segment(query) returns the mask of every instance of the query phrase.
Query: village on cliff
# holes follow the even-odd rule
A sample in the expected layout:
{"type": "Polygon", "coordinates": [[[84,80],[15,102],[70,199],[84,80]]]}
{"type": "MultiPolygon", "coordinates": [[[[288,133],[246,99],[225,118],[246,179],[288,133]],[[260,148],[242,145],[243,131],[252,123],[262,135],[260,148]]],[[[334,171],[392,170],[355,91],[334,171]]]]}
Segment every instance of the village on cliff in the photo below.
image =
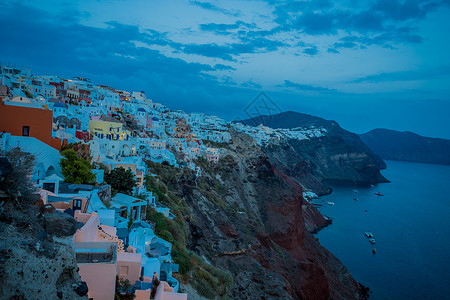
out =
{"type": "Polygon", "coordinates": [[[1,65],[0,83],[0,156],[15,148],[34,155],[36,162],[31,178],[39,190],[41,204],[72,215],[77,220],[78,228],[73,237],[73,245],[81,279],[87,284],[89,299],[114,299],[117,278],[130,281],[137,299],[150,299],[150,292],[155,281],[160,282],[154,299],[187,299],[187,293],[178,293],[180,284],[173,276],[179,269],[171,257],[172,244],[155,234],[155,224],[146,220],[147,207],[151,207],[169,219],[175,218],[169,208],[158,202],[152,192],[146,189],[145,180],[155,175],[145,162],[149,161],[192,170],[198,176],[202,176],[202,168],[195,162],[200,158],[212,164],[219,162],[224,153],[221,144],[231,142],[231,132],[235,130],[249,134],[261,147],[285,139],[305,139],[327,133],[323,128],[272,129],[261,125],[256,127],[227,122],[216,116],[172,110],[162,104],[154,102],[142,91],[131,93],[103,85],[96,85],[86,78],[63,79],[53,75],[35,76],[27,69],[1,65]],[[90,184],[78,184],[66,182],[61,169],[61,148],[71,144],[83,145],[91,160],[96,183],[90,184]],[[137,183],[130,194],[117,193],[111,197],[111,190],[104,180],[105,173],[120,168],[131,171],[137,183]]]}

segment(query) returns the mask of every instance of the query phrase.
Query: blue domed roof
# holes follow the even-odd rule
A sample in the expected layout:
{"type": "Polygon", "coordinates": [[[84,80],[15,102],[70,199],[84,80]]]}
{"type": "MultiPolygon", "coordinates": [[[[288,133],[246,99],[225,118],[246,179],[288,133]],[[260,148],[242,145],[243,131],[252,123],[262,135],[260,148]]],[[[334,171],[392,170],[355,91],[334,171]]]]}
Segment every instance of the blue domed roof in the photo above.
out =
{"type": "Polygon", "coordinates": [[[155,117],[152,117],[152,121],[159,121],[159,119],[155,117]]]}
{"type": "Polygon", "coordinates": [[[139,107],[138,112],[146,112],[146,110],[142,108],[140,108],[139,107]]]}
{"type": "Polygon", "coordinates": [[[59,102],[55,104],[54,107],[58,107],[65,108],[65,105],[62,103],[59,102]]]}

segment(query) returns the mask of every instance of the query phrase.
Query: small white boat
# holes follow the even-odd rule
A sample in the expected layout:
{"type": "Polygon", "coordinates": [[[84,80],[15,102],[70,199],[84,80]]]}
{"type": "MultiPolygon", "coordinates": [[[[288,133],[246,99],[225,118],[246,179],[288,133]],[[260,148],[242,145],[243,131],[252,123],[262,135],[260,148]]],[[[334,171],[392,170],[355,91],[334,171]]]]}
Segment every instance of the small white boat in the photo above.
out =
{"type": "Polygon", "coordinates": [[[370,232],[366,232],[364,233],[366,237],[371,238],[373,237],[373,234],[370,232]]]}
{"type": "Polygon", "coordinates": [[[328,205],[335,205],[335,203],[333,202],[327,202],[328,205]]]}
{"type": "Polygon", "coordinates": [[[353,191],[354,193],[358,193],[358,190],[354,189],[353,191]]]}
{"type": "Polygon", "coordinates": [[[375,239],[371,238],[370,237],[369,241],[371,244],[375,244],[376,243],[375,239]]]}

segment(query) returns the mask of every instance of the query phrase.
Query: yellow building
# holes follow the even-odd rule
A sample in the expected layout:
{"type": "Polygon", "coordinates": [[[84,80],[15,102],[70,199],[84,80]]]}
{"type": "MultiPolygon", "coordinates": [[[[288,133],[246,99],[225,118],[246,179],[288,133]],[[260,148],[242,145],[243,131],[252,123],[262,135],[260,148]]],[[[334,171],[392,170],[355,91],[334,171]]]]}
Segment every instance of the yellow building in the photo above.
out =
{"type": "Polygon", "coordinates": [[[98,138],[112,140],[129,140],[131,136],[131,132],[127,130],[124,130],[124,127],[122,123],[114,122],[103,121],[89,120],[89,129],[92,136],[97,136],[98,138]]]}

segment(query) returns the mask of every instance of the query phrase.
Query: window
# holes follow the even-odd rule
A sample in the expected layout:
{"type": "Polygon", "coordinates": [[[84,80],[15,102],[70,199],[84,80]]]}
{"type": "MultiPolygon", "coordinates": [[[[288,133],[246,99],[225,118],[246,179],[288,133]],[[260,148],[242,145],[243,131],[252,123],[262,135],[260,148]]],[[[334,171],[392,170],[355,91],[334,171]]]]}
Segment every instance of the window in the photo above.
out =
{"type": "Polygon", "coordinates": [[[30,130],[29,126],[23,126],[22,132],[22,136],[29,136],[29,128],[30,130]]]}
{"type": "Polygon", "coordinates": [[[81,206],[82,202],[80,199],[74,199],[73,202],[73,208],[71,209],[76,210],[81,210],[81,206]]]}
{"type": "Polygon", "coordinates": [[[43,183],[43,189],[49,191],[53,193],[55,192],[55,183],[43,183]]]}

